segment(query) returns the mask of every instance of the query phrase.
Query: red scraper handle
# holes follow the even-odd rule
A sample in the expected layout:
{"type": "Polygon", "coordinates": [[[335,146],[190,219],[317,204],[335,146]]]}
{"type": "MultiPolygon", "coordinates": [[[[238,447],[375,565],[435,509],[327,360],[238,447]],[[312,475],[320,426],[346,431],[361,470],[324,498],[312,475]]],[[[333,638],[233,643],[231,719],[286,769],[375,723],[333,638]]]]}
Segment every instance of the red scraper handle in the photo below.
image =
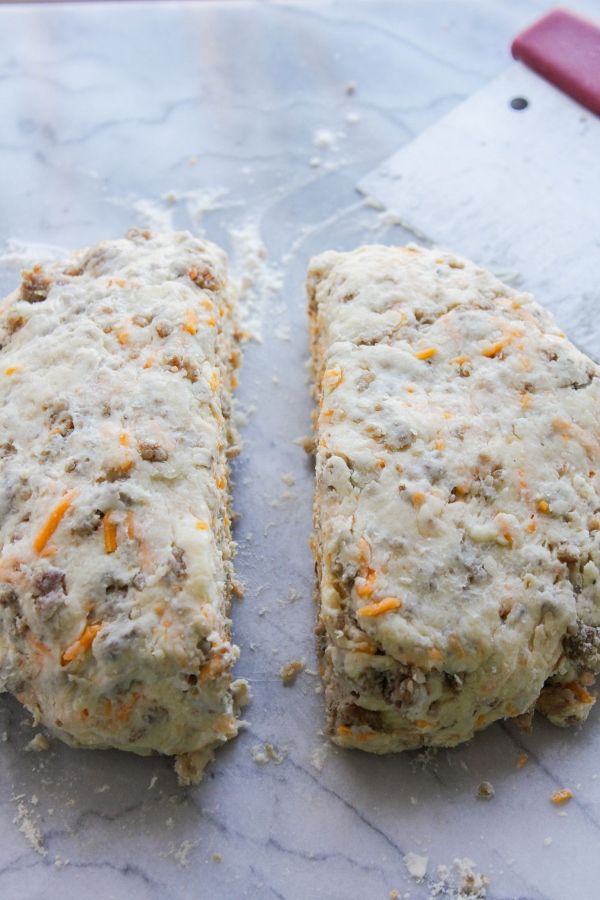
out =
{"type": "Polygon", "coordinates": [[[563,9],[557,9],[550,12],[518,35],[512,43],[512,55],[594,113],[600,116],[600,28],[590,21],[563,9]]]}

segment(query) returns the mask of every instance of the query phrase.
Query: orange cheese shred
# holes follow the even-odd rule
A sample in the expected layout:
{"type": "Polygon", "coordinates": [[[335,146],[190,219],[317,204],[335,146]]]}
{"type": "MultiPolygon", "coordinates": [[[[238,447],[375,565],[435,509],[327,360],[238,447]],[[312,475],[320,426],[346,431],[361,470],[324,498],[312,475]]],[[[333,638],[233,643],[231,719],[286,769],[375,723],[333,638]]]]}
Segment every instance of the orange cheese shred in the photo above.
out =
{"type": "Polygon", "coordinates": [[[61,665],[66,665],[70,662],[75,659],[83,652],[90,648],[97,634],[102,627],[100,623],[96,623],[87,626],[84,630],[79,639],[72,643],[63,653],[61,659],[61,665]]]}
{"type": "Polygon", "coordinates": [[[483,349],[481,352],[482,355],[487,358],[493,358],[500,354],[504,349],[506,345],[507,341],[499,341],[483,349]]]}
{"type": "Polygon", "coordinates": [[[373,593],[375,589],[376,577],[377,579],[376,571],[372,569],[367,569],[366,573],[363,577],[365,578],[365,583],[357,585],[356,592],[359,597],[363,599],[370,597],[373,593]]]}
{"type": "Polygon", "coordinates": [[[357,615],[364,617],[376,617],[384,614],[388,612],[400,609],[403,605],[402,600],[395,597],[386,597],[379,601],[360,607],[357,611],[357,615]]]}
{"type": "Polygon", "coordinates": [[[111,513],[107,512],[103,518],[103,531],[105,552],[108,554],[115,552],[117,548],[117,524],[112,521],[111,513]]]}
{"type": "Polygon", "coordinates": [[[588,704],[593,704],[595,701],[595,697],[591,694],[578,682],[570,682],[565,685],[576,697],[581,703],[588,704]]]}
{"type": "Polygon", "coordinates": [[[34,539],[33,544],[34,550],[39,554],[41,554],[49,540],[53,535],[65,514],[71,505],[76,493],[75,491],[70,491],[59,501],[51,512],[46,521],[34,539]]]}
{"type": "Polygon", "coordinates": [[[186,313],[183,327],[189,334],[194,335],[197,333],[198,317],[197,313],[194,309],[189,309],[186,313]]]}
{"type": "Polygon", "coordinates": [[[415,353],[415,357],[420,360],[426,360],[432,358],[438,354],[438,349],[434,347],[429,347],[415,353]]]}
{"type": "Polygon", "coordinates": [[[520,769],[524,767],[529,759],[528,754],[522,753],[517,757],[516,764],[516,769],[520,769]]]}
{"type": "Polygon", "coordinates": [[[555,805],[561,805],[567,802],[572,799],[573,795],[571,789],[564,789],[556,791],[550,797],[551,802],[555,805]]]}
{"type": "Polygon", "coordinates": [[[341,367],[337,366],[333,368],[326,370],[323,374],[322,380],[324,385],[328,388],[329,392],[332,392],[344,381],[341,367]]]}

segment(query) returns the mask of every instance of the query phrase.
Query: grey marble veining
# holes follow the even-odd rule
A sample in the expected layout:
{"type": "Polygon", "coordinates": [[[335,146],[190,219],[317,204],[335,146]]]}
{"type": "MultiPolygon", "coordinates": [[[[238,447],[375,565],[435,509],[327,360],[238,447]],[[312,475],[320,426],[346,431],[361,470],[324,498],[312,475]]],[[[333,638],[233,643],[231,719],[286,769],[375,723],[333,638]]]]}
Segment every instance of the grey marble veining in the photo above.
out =
{"type": "MultiPolygon", "coordinates": [[[[413,754],[390,759],[322,750],[322,703],[316,675],[303,673],[293,687],[283,687],[277,673],[284,662],[303,656],[314,673],[312,563],[308,547],[312,485],[310,465],[296,439],[309,430],[310,400],[305,376],[306,336],[303,278],[308,256],[329,247],[346,248],[368,241],[404,241],[408,236],[362,202],[353,188],[359,177],[506,66],[509,38],[548,5],[537,0],[364,2],[338,3],[133,3],[0,7],[0,255],[0,289],[15,285],[18,259],[8,239],[71,247],[119,235],[130,225],[169,222],[198,231],[238,252],[232,235],[252,221],[282,279],[281,289],[262,299],[262,342],[247,343],[238,399],[246,415],[245,450],[236,465],[237,567],[247,595],[234,609],[235,636],[243,651],[238,672],[248,677],[253,691],[246,732],[220,753],[199,788],[178,789],[168,761],[111,752],[78,752],[54,743],[46,754],[22,753],[33,732],[16,701],[0,700],[1,814],[0,896],[8,898],[248,898],[386,899],[393,888],[415,900],[430,897],[437,867],[468,856],[491,880],[488,897],[539,900],[593,900],[598,894],[600,819],[600,716],[595,712],[581,732],[562,732],[540,720],[528,736],[512,725],[497,725],[466,746],[425,759],[413,754]],[[410,851],[430,857],[427,881],[419,885],[407,874],[403,855],[410,851]],[[273,742],[285,760],[257,766],[251,748],[273,742]],[[552,790],[571,787],[575,799],[558,810],[548,801],[552,790]],[[319,128],[334,132],[335,147],[316,147],[312,139],[319,128]],[[477,785],[491,780],[497,793],[489,803],[476,800],[477,785]],[[223,190],[201,216],[197,191],[223,190]],[[36,852],[18,826],[38,828],[42,853],[36,852]],[[515,759],[525,751],[530,761],[519,771],[515,759]],[[160,199],[174,191],[175,203],[160,199]]],[[[600,5],[590,2],[579,7],[598,16],[600,5]]]]}

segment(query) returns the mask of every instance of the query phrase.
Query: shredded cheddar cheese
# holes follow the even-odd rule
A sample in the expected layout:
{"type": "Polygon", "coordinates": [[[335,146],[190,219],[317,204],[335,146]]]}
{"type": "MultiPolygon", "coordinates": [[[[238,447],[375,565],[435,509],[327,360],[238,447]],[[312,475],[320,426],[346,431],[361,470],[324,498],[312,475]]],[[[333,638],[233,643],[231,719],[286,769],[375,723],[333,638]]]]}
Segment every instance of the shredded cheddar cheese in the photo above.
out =
{"type": "Polygon", "coordinates": [[[364,576],[365,580],[365,584],[358,584],[356,587],[356,593],[362,600],[369,597],[374,593],[376,578],[376,571],[369,568],[364,576]]]}
{"type": "Polygon", "coordinates": [[[65,514],[71,505],[75,496],[76,491],[70,491],[60,500],[51,512],[46,521],[34,539],[33,546],[37,553],[41,554],[49,540],[53,535],[65,514]]]}
{"type": "Polygon", "coordinates": [[[196,311],[192,309],[188,309],[186,313],[183,327],[189,334],[194,335],[197,333],[198,315],[196,311]]]}
{"type": "Polygon", "coordinates": [[[438,349],[434,347],[430,347],[415,353],[415,357],[420,360],[426,360],[432,358],[438,354],[438,349]]]}
{"type": "Polygon", "coordinates": [[[579,702],[586,704],[593,704],[595,701],[595,697],[591,694],[578,682],[570,682],[565,685],[576,697],[579,702]]]}
{"type": "Polygon", "coordinates": [[[82,653],[90,648],[97,634],[101,628],[101,624],[97,623],[87,626],[79,638],[68,647],[63,653],[61,659],[61,663],[63,666],[74,660],[82,653]]]}
{"type": "Polygon", "coordinates": [[[103,518],[103,531],[105,552],[108,554],[115,552],[117,548],[117,524],[112,521],[111,513],[107,512],[103,518]]]}
{"type": "Polygon", "coordinates": [[[569,789],[562,789],[553,793],[550,797],[551,802],[555,805],[562,805],[572,799],[573,795],[572,791],[569,789]]]}
{"type": "Polygon", "coordinates": [[[388,612],[398,610],[403,606],[403,602],[399,598],[393,597],[387,597],[379,601],[360,607],[357,611],[357,615],[364,617],[376,617],[384,614],[388,612]]]}
{"type": "Polygon", "coordinates": [[[506,345],[507,341],[498,341],[491,345],[481,351],[481,355],[487,358],[493,358],[500,354],[504,349],[506,345]]]}
{"type": "Polygon", "coordinates": [[[328,389],[331,394],[343,381],[343,374],[340,367],[338,366],[327,370],[323,374],[323,383],[328,389]]]}

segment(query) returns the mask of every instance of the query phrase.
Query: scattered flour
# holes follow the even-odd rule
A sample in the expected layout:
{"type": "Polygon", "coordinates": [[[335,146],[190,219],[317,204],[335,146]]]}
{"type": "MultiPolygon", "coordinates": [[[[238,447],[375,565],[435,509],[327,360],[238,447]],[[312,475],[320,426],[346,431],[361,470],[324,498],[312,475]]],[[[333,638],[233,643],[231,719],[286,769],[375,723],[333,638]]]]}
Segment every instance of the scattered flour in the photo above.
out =
{"type": "Polygon", "coordinates": [[[437,881],[432,884],[430,890],[430,900],[439,897],[451,898],[449,900],[483,900],[487,895],[487,888],[489,884],[489,880],[486,875],[478,873],[474,870],[475,863],[467,858],[455,858],[451,870],[448,866],[440,865],[437,869],[437,881]]]}
{"type": "Polygon", "coordinates": [[[184,839],[178,847],[172,842],[170,842],[167,851],[158,854],[163,858],[173,857],[178,864],[182,867],[188,866],[190,852],[198,845],[199,841],[197,840],[192,841],[184,839]]]}
{"type": "Polygon", "coordinates": [[[224,202],[230,191],[224,187],[204,188],[178,192],[172,191],[163,196],[163,199],[172,204],[183,203],[194,233],[201,232],[203,219],[206,213],[234,206],[244,206],[243,201],[231,202],[224,202]]]}
{"type": "Polygon", "coordinates": [[[165,208],[161,203],[151,199],[143,198],[138,198],[130,201],[131,208],[137,217],[137,224],[155,231],[168,231],[173,230],[174,226],[173,219],[173,209],[169,207],[165,208]]]}
{"type": "Polygon", "coordinates": [[[329,741],[325,741],[311,752],[310,759],[311,764],[318,772],[322,771],[330,753],[331,745],[329,741]]]}
{"type": "Polygon", "coordinates": [[[16,239],[10,238],[6,241],[4,253],[0,253],[0,266],[13,270],[29,267],[37,263],[66,258],[70,255],[63,247],[43,243],[27,242],[16,239]]]}
{"type": "Polygon", "coordinates": [[[475,863],[467,858],[455,858],[452,867],[441,865],[437,867],[435,879],[427,878],[427,873],[429,861],[428,857],[412,852],[407,852],[404,857],[404,861],[409,874],[413,879],[420,883],[426,879],[429,890],[429,900],[441,897],[450,900],[482,900],[486,897],[489,880],[486,875],[475,872],[475,863]]]}
{"type": "Polygon", "coordinates": [[[249,221],[242,226],[231,228],[229,232],[232,250],[232,268],[234,276],[239,279],[241,294],[241,301],[239,305],[241,324],[243,328],[253,338],[260,341],[262,337],[262,324],[268,302],[272,295],[276,294],[281,290],[283,283],[283,274],[280,268],[269,262],[267,258],[267,253],[257,222],[249,221]]]}
{"type": "Polygon", "coordinates": [[[456,858],[453,863],[454,869],[458,878],[458,897],[485,898],[487,894],[487,888],[489,884],[489,879],[483,874],[479,874],[474,871],[475,863],[471,860],[467,858],[460,859],[456,858]]]}
{"type": "Polygon", "coordinates": [[[17,806],[17,814],[13,820],[14,823],[18,825],[18,830],[22,833],[29,843],[33,850],[43,857],[47,856],[47,851],[43,844],[41,833],[34,821],[25,803],[21,799],[17,806]]]}

